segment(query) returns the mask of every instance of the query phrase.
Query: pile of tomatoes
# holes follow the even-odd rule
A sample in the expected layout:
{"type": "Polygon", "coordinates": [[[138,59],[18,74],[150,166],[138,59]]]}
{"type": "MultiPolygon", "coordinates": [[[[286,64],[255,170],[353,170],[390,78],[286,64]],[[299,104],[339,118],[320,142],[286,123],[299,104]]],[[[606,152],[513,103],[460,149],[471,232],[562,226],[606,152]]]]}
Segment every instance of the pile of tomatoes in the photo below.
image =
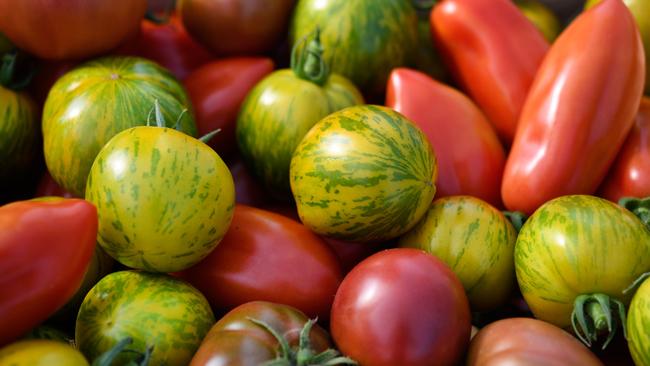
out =
{"type": "Polygon", "coordinates": [[[0,303],[0,365],[505,365],[650,365],[650,215],[650,158],[650,98],[650,18],[650,0],[592,0],[576,5],[574,18],[562,19],[538,0],[282,0],[72,1],[0,0],[0,303]]]}

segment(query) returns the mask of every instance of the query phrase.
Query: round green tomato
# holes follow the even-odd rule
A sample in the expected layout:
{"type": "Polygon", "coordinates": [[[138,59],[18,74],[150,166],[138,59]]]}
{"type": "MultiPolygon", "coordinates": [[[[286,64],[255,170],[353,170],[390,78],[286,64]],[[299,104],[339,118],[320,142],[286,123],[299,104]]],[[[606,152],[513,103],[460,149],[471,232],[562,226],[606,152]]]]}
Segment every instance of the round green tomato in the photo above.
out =
{"type": "Polygon", "coordinates": [[[597,197],[585,195],[569,195],[554,199],[544,204],[525,222],[518,235],[515,247],[515,270],[520,289],[533,314],[538,318],[563,328],[570,327],[574,302],[579,295],[602,293],[627,305],[631,296],[623,296],[623,290],[642,274],[650,269],[650,232],[638,218],[625,209],[609,201],[597,197]]]}
{"type": "Polygon", "coordinates": [[[114,136],[99,153],[90,171],[85,197],[97,207],[99,221],[98,242],[108,254],[126,266],[156,272],[171,272],[183,270],[198,262],[210,253],[225,234],[230,224],[234,208],[234,185],[232,175],[217,153],[204,143],[181,132],[166,128],[141,126],[129,129],[114,136]]]}
{"type": "MultiPolygon", "coordinates": [[[[75,338],[78,348],[90,359],[94,359],[113,347],[124,338],[131,337],[134,343],[127,348],[143,352],[150,347],[154,347],[149,365],[187,365],[215,320],[214,316],[206,299],[198,290],[180,280],[167,275],[133,271],[122,271],[110,274],[98,282],[84,299],[78,314],[75,331],[75,338]]],[[[123,364],[135,355],[123,354],[116,360],[117,364],[123,364]]]]}
{"type": "Polygon", "coordinates": [[[9,179],[13,179],[30,172],[40,151],[39,128],[36,107],[27,94],[10,90],[0,85],[0,138],[0,181],[4,182],[9,179]]]}
{"type": "Polygon", "coordinates": [[[23,340],[12,343],[0,349],[0,365],[15,366],[88,366],[89,364],[83,354],[68,344],[59,341],[40,339],[32,339],[28,340],[23,340]]]}
{"type": "Polygon", "coordinates": [[[255,174],[277,198],[290,198],[289,167],[293,151],[312,126],[330,113],[352,105],[363,103],[363,98],[354,85],[348,80],[336,74],[330,75],[327,81],[322,87],[310,81],[297,77],[291,69],[275,71],[255,86],[242,104],[238,118],[236,131],[239,149],[247,164],[255,174]]]}
{"type": "Polygon", "coordinates": [[[347,77],[366,93],[374,96],[383,95],[389,75],[393,68],[411,63],[415,55],[418,41],[417,15],[410,0],[299,0],[296,5],[290,27],[290,37],[293,45],[319,27],[321,31],[321,39],[324,49],[324,58],[326,63],[331,66],[332,71],[347,77]]]}
{"type": "Polygon", "coordinates": [[[636,292],[630,304],[627,320],[627,340],[631,355],[636,365],[650,365],[650,280],[645,280],[636,292]]]}
{"type": "Polygon", "coordinates": [[[309,131],[294,152],[290,169],[291,186],[301,221],[316,233],[338,239],[361,242],[377,242],[397,237],[412,228],[426,212],[434,196],[437,167],[435,156],[426,136],[415,124],[394,110],[382,106],[365,105],[349,107],[331,114],[320,121],[309,131]]]}
{"type": "Polygon", "coordinates": [[[51,89],[46,100],[43,113],[43,132],[45,160],[52,177],[66,190],[77,196],[83,197],[88,173],[97,153],[117,133],[134,126],[145,125],[152,111],[154,101],[158,100],[160,107],[169,127],[174,127],[180,116],[180,130],[195,136],[196,128],[189,99],[181,84],[165,69],[153,62],[145,59],[132,57],[106,57],[87,62],[62,76],[51,89]],[[185,109],[190,112],[181,114],[185,109]]]}
{"type": "Polygon", "coordinates": [[[510,297],[515,281],[513,254],[516,237],[516,232],[510,223],[501,212],[486,202],[470,196],[451,196],[435,200],[422,220],[410,231],[399,239],[400,246],[421,249],[437,257],[447,264],[462,281],[473,311],[491,310],[505,303],[510,297]]]}

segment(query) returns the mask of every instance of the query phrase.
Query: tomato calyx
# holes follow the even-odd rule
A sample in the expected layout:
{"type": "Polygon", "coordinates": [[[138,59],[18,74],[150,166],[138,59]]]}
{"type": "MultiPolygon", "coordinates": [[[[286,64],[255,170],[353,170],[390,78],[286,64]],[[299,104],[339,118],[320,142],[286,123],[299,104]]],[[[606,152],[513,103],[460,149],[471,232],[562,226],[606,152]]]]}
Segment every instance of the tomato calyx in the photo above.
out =
{"type": "Polygon", "coordinates": [[[624,290],[623,289],[623,294],[626,295],[632,291],[636,291],[637,288],[648,278],[650,278],[650,272],[646,272],[641,275],[629,286],[624,290]]]}
{"type": "Polygon", "coordinates": [[[332,349],[328,349],[318,354],[315,353],[312,347],[309,335],[313,326],[316,322],[316,319],[309,319],[300,332],[298,349],[292,349],[284,336],[280,334],[267,323],[263,321],[249,317],[248,320],[259,326],[272,335],[277,340],[280,347],[280,353],[276,359],[264,363],[263,366],[323,366],[346,365],[358,365],[355,361],[347,357],[340,356],[338,351],[332,349]]]}
{"type": "Polygon", "coordinates": [[[139,351],[125,348],[129,345],[133,343],[133,339],[130,336],[120,341],[112,348],[104,353],[94,360],[91,366],[110,366],[118,356],[127,353],[131,353],[139,355],[134,359],[123,365],[128,366],[146,366],[149,364],[153,350],[153,346],[148,347],[144,353],[139,351]]]}
{"type": "Polygon", "coordinates": [[[516,211],[503,211],[504,216],[508,219],[518,234],[528,217],[528,216],[523,213],[524,212],[516,211]]]}
{"type": "Polygon", "coordinates": [[[644,223],[646,227],[650,228],[650,197],[643,198],[629,197],[622,197],[618,202],[619,205],[625,208],[633,213],[644,223]]]}
{"type": "MultiPolygon", "coordinates": [[[[160,107],[159,101],[156,99],[154,102],[154,106],[150,112],[147,121],[146,126],[151,128],[151,122],[152,114],[155,115],[155,119],[156,127],[166,128],[165,120],[160,107]]],[[[219,128],[207,133],[199,138],[198,140],[206,144],[216,135],[222,130],[219,128]]],[[[175,131],[183,132],[181,128],[182,118],[187,112],[187,109],[182,109],[184,110],[180,113],[174,126],[175,131]]]]}
{"type": "Polygon", "coordinates": [[[302,79],[310,81],[321,86],[325,84],[328,80],[330,71],[328,66],[325,62],[322,55],[324,50],[320,41],[320,29],[317,25],[315,31],[304,37],[292,48],[290,66],[296,76],[302,79]],[[303,46],[312,33],[314,38],[304,46],[303,46]]]}
{"type": "Polygon", "coordinates": [[[582,342],[591,347],[592,341],[596,341],[601,333],[607,333],[607,338],[603,344],[602,349],[606,348],[613,338],[619,325],[623,328],[624,336],[627,337],[626,322],[626,312],[625,305],[620,301],[612,298],[605,294],[598,293],[594,294],[579,295],[574,302],[574,307],[571,316],[571,322],[575,333],[582,342]]]}

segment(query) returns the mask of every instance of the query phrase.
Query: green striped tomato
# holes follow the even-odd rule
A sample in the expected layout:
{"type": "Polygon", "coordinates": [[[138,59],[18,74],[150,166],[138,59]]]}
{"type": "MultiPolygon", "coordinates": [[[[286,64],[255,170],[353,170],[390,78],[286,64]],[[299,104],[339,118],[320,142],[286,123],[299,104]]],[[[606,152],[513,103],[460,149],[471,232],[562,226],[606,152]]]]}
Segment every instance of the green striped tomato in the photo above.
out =
{"type": "Polygon", "coordinates": [[[650,232],[636,216],[618,205],[597,197],[585,195],[569,195],[554,199],[541,206],[525,223],[519,232],[515,247],[515,270],[520,289],[533,314],[538,318],[564,328],[570,327],[574,302],[579,295],[601,293],[627,305],[631,296],[623,296],[623,290],[642,274],[650,269],[650,232]]]}
{"type": "Polygon", "coordinates": [[[437,171],[435,156],[427,138],[417,126],[402,115],[389,108],[371,105],[349,107],[331,114],[317,123],[307,134],[296,149],[292,158],[290,170],[291,187],[302,222],[316,233],[342,240],[366,242],[387,240],[401,235],[413,227],[426,212],[434,196],[437,171]]]}
{"type": "Polygon", "coordinates": [[[366,93],[376,96],[383,94],[389,74],[393,68],[411,63],[417,50],[418,38],[418,18],[410,0],[299,0],[295,8],[290,27],[290,38],[293,44],[313,31],[318,26],[321,30],[322,42],[325,50],[324,57],[327,64],[331,65],[332,70],[350,79],[366,93]]]}
{"type": "Polygon", "coordinates": [[[629,349],[635,364],[639,366],[646,365],[650,365],[650,280],[645,280],[636,292],[630,304],[627,320],[627,338],[629,349]]]}
{"type": "MultiPolygon", "coordinates": [[[[76,344],[86,357],[93,359],[112,348],[117,343],[127,337],[133,338],[133,344],[128,347],[143,352],[149,347],[154,347],[149,365],[187,365],[215,320],[213,313],[205,297],[196,289],[182,281],[164,274],[157,274],[135,271],[120,271],[107,275],[94,286],[83,301],[76,320],[75,337],[76,344]]],[[[125,364],[129,356],[125,353],[116,360],[116,364],[125,364]]]]}
{"type": "Polygon", "coordinates": [[[473,310],[478,311],[491,310],[505,303],[509,298],[515,282],[513,254],[517,235],[513,227],[501,212],[483,200],[469,196],[450,196],[435,200],[422,220],[411,230],[399,239],[399,245],[403,247],[411,247],[424,250],[440,259],[450,267],[462,282],[473,310]]]}
{"type": "Polygon", "coordinates": [[[346,107],[363,103],[363,98],[354,85],[347,79],[335,74],[330,75],[327,83],[322,86],[300,78],[291,69],[285,69],[274,72],[258,83],[248,95],[241,107],[237,122],[236,133],[239,149],[246,163],[254,173],[277,198],[290,197],[289,168],[293,151],[312,126],[329,114],[346,107]]]}
{"type": "Polygon", "coordinates": [[[33,164],[39,152],[39,124],[37,118],[36,106],[27,94],[11,90],[0,85],[0,139],[0,180],[4,181],[8,179],[23,175],[33,168],[33,164]]]}
{"type": "Polygon", "coordinates": [[[180,130],[195,136],[196,128],[189,99],[183,87],[167,70],[152,62],[141,58],[127,57],[106,57],[90,61],[74,69],[58,79],[48,94],[43,111],[43,131],[45,159],[49,170],[55,180],[65,189],[77,196],[83,197],[88,173],[96,155],[108,140],[117,133],[131,127],[145,125],[155,100],[159,101],[163,113],[169,126],[174,126],[182,111],[188,108],[188,113],[181,115],[180,130]]]}
{"type": "Polygon", "coordinates": [[[118,133],[101,150],[91,168],[86,189],[86,199],[97,206],[99,220],[98,237],[99,244],[114,258],[126,266],[156,272],[170,272],[182,270],[198,262],[210,253],[225,234],[230,224],[234,208],[234,183],[229,170],[217,153],[204,143],[179,131],[167,128],[139,126],[118,133]]]}

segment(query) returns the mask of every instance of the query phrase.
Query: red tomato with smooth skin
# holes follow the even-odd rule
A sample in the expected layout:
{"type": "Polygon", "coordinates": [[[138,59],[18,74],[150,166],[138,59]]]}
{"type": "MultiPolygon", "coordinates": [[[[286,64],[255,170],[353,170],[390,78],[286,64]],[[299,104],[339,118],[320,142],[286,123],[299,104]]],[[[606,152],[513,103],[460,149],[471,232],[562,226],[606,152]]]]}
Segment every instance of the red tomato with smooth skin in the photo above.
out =
{"type": "Polygon", "coordinates": [[[249,91],[263,78],[274,70],[274,64],[271,59],[262,57],[243,57],[218,60],[202,66],[191,73],[184,82],[187,91],[194,107],[197,127],[200,136],[218,129],[222,130],[207,143],[221,155],[231,153],[235,150],[237,145],[235,135],[237,116],[241,105],[249,91]]]}
{"type": "Polygon", "coordinates": [[[510,145],[517,129],[518,120],[527,95],[537,71],[548,49],[548,43],[537,29],[510,0],[445,0],[436,4],[430,16],[432,36],[452,74],[485,113],[505,145],[510,145]]]}
{"type": "Polygon", "coordinates": [[[643,48],[637,26],[631,13],[621,0],[606,0],[582,13],[560,35],[550,49],[541,66],[525,103],[513,145],[507,159],[502,185],[502,196],[505,206],[510,210],[530,214],[545,202],[563,195],[595,193],[615,158],[634,122],[643,91],[645,66],[643,48]]]}
{"type": "Polygon", "coordinates": [[[295,0],[178,0],[177,9],[188,32],[198,41],[220,56],[247,55],[263,54],[274,49],[286,33],[289,19],[295,0]]]}
{"type": "Polygon", "coordinates": [[[633,197],[642,198],[650,196],[650,97],[643,97],[633,125],[606,178],[600,188],[600,195],[605,198],[617,203],[621,197],[633,197]]]}
{"type": "Polygon", "coordinates": [[[166,22],[159,24],[147,19],[142,19],[139,33],[121,46],[115,53],[120,54],[143,57],[154,61],[171,71],[173,75],[180,80],[184,80],[193,70],[215,58],[207,49],[190,37],[177,14],[172,12],[166,22]]]}
{"type": "Polygon", "coordinates": [[[576,338],[560,328],[543,321],[531,318],[508,318],[491,323],[479,331],[470,344],[466,366],[490,366],[513,365],[540,366],[568,366],[572,365],[589,366],[603,366],[602,362],[586,347],[576,338]]]}
{"type": "Polygon", "coordinates": [[[493,128],[479,108],[466,96],[418,71],[404,68],[393,69],[390,75],[387,88],[386,105],[403,114],[418,125],[427,136],[435,152],[439,170],[436,197],[456,195],[471,195],[482,199],[496,207],[502,207],[500,193],[502,172],[505,165],[505,152],[493,128]]]}
{"type": "Polygon", "coordinates": [[[439,259],[420,250],[399,248],[386,250],[370,256],[352,269],[344,279],[336,294],[332,308],[330,323],[332,336],[340,351],[365,366],[455,365],[461,359],[469,342],[471,329],[469,304],[461,283],[452,271],[439,259]]]}
{"type": "Polygon", "coordinates": [[[18,201],[0,207],[0,299],[0,346],[18,338],[46,319],[67,302],[75,293],[81,284],[94,252],[97,235],[97,210],[91,203],[80,199],[44,198],[38,200],[18,201]]]}
{"type": "Polygon", "coordinates": [[[58,60],[67,59],[78,59],[97,55],[115,48],[130,35],[135,33],[147,9],[147,0],[69,0],[65,1],[53,0],[0,0],[0,32],[5,34],[17,47],[41,58],[58,60]]]}
{"type": "Polygon", "coordinates": [[[203,293],[215,309],[228,310],[246,302],[259,300],[280,303],[295,307],[311,317],[328,318],[334,296],[342,278],[341,269],[335,255],[323,240],[300,223],[275,213],[237,204],[230,228],[220,243],[202,262],[178,274],[184,279],[196,287],[203,293]]]}

